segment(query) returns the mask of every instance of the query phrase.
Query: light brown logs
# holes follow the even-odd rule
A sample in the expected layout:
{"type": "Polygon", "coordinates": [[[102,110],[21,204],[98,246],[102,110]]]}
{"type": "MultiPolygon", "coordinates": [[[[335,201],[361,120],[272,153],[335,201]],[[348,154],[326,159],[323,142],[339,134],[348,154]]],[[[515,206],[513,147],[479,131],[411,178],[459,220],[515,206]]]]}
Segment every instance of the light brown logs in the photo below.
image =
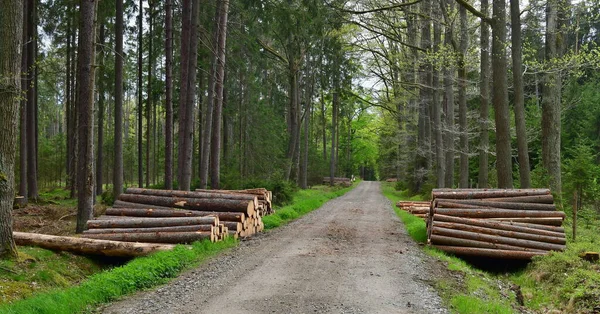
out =
{"type": "Polygon", "coordinates": [[[213,242],[215,241],[215,235],[211,232],[155,232],[153,233],[130,233],[108,234],[84,234],[83,237],[95,239],[111,240],[115,241],[136,242],[159,243],[191,243],[193,242],[207,239],[213,242]]]}
{"type": "Polygon", "coordinates": [[[434,245],[434,247],[446,252],[453,253],[458,255],[479,256],[490,257],[494,258],[517,259],[521,259],[528,260],[535,256],[545,255],[545,252],[522,251],[504,250],[500,250],[480,248],[466,247],[446,246],[434,245]]]}
{"type": "Polygon", "coordinates": [[[113,205],[113,208],[133,208],[150,209],[154,209],[171,210],[176,208],[170,207],[163,207],[155,205],[151,205],[138,203],[121,201],[122,200],[116,200],[113,205]]]}
{"type": "Polygon", "coordinates": [[[179,197],[153,196],[148,195],[130,194],[121,194],[118,199],[129,202],[135,202],[144,204],[155,205],[163,207],[182,208],[192,210],[208,211],[227,212],[241,212],[246,214],[249,216],[253,216],[255,212],[254,202],[246,200],[216,199],[187,198],[179,197]]]}
{"type": "Polygon", "coordinates": [[[442,228],[472,232],[476,233],[493,235],[517,239],[522,239],[563,245],[566,244],[566,240],[564,236],[560,237],[526,233],[527,232],[522,232],[503,230],[496,229],[488,227],[483,227],[459,223],[446,222],[434,221],[433,228],[442,228]]]}
{"type": "Polygon", "coordinates": [[[237,194],[250,195],[254,195],[260,200],[269,200],[268,198],[268,194],[266,190],[262,191],[258,191],[238,190],[220,190],[200,189],[195,189],[196,192],[214,193],[219,194],[237,194]]]}
{"type": "Polygon", "coordinates": [[[245,213],[229,212],[212,212],[198,211],[175,209],[154,209],[132,208],[108,208],[105,213],[106,215],[115,216],[124,216],[147,217],[191,217],[214,216],[218,216],[220,221],[228,221],[241,222],[245,220],[245,213]]]}
{"type": "Polygon", "coordinates": [[[445,199],[437,198],[436,201],[438,206],[441,207],[460,208],[460,205],[464,204],[468,205],[477,206],[477,208],[484,208],[488,207],[505,209],[526,210],[554,211],[556,210],[555,204],[545,204],[523,203],[504,202],[481,200],[469,200],[449,199],[445,199]]]}
{"type": "Polygon", "coordinates": [[[125,191],[128,194],[158,196],[185,198],[217,199],[243,200],[252,201],[255,207],[258,205],[257,197],[253,195],[237,193],[235,194],[224,194],[220,193],[200,192],[173,190],[143,189],[145,188],[129,188],[125,191]]]}
{"type": "Polygon", "coordinates": [[[495,249],[511,250],[522,251],[530,251],[545,252],[547,251],[514,246],[503,244],[472,240],[468,239],[457,238],[444,236],[433,234],[430,239],[430,243],[434,245],[445,245],[452,246],[469,247],[473,247],[495,249]]]}
{"type": "Polygon", "coordinates": [[[432,230],[432,235],[435,234],[451,237],[467,239],[479,241],[503,244],[549,251],[550,250],[560,251],[564,250],[564,245],[553,244],[528,240],[510,238],[501,236],[482,234],[472,232],[435,227],[432,230]]]}
{"type": "Polygon", "coordinates": [[[93,234],[116,233],[137,233],[160,232],[194,232],[199,231],[210,232],[214,232],[216,227],[208,224],[204,225],[192,225],[182,226],[162,227],[140,228],[111,228],[89,229],[84,231],[83,234],[93,234]]]}
{"type": "Polygon", "coordinates": [[[544,230],[537,228],[506,223],[497,221],[472,219],[457,217],[442,215],[435,215],[435,222],[446,222],[470,225],[510,231],[521,232],[532,234],[542,235],[561,238],[564,238],[565,236],[564,232],[559,232],[544,230]]]}
{"type": "Polygon", "coordinates": [[[138,228],[161,227],[208,224],[215,226],[219,224],[218,217],[192,217],[170,218],[140,218],[104,220],[91,220],[87,222],[88,229],[97,228],[138,228]]]}
{"type": "Polygon", "coordinates": [[[549,204],[554,204],[554,199],[552,195],[550,194],[545,194],[547,195],[524,196],[514,197],[496,198],[492,198],[484,199],[487,201],[510,202],[528,203],[549,204]]]}
{"type": "Polygon", "coordinates": [[[222,224],[230,230],[233,230],[237,232],[241,231],[243,228],[242,224],[238,222],[222,222],[222,224]]]}
{"type": "Polygon", "coordinates": [[[83,254],[88,254],[108,256],[143,256],[158,251],[172,250],[175,246],[173,245],[142,243],[133,243],[113,241],[88,239],[82,238],[58,236],[19,232],[13,232],[13,236],[17,245],[28,246],[36,246],[52,250],[66,251],[83,254]]]}
{"type": "Polygon", "coordinates": [[[437,189],[432,191],[432,198],[435,199],[439,198],[448,199],[473,199],[496,198],[529,196],[546,195],[550,195],[550,189],[496,189],[482,190],[460,189],[437,189]]]}
{"type": "MultiPolygon", "coordinates": [[[[485,221],[491,221],[498,222],[504,224],[519,226],[522,226],[534,229],[544,230],[564,234],[565,231],[564,228],[559,225],[558,226],[548,225],[543,225],[532,223],[516,222],[508,220],[508,221],[501,220],[493,218],[491,219],[485,219],[485,221]]],[[[562,224],[562,219],[554,219],[557,220],[562,224]]]]}
{"type": "Polygon", "coordinates": [[[543,217],[539,218],[520,217],[516,218],[489,218],[490,220],[494,220],[506,222],[520,222],[524,223],[533,224],[553,226],[561,226],[563,222],[564,217],[553,217],[545,218],[543,217]]]}
{"type": "Polygon", "coordinates": [[[482,208],[478,209],[448,208],[434,208],[434,214],[440,214],[454,216],[480,218],[524,218],[522,217],[531,218],[559,218],[563,219],[565,216],[564,212],[550,211],[522,210],[482,208]]]}

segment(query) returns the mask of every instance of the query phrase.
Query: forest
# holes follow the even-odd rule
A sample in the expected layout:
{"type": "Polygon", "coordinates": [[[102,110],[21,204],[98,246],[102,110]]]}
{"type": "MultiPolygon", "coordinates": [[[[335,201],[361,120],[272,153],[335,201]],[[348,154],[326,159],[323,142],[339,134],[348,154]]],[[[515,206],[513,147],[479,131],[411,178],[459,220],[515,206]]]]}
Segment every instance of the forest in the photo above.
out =
{"type": "Polygon", "coordinates": [[[433,188],[516,188],[549,187],[568,211],[572,206],[591,219],[600,213],[600,2],[589,0],[512,1],[426,0],[265,0],[115,0],[0,0],[0,223],[0,256],[14,256],[11,208],[43,201],[42,192],[60,190],[77,200],[76,233],[83,231],[96,203],[110,203],[128,187],[172,189],[242,189],[263,186],[273,190],[307,188],[321,183],[324,177],[359,177],[365,180],[394,180],[397,190],[406,190],[412,195],[429,195],[433,188]]]}

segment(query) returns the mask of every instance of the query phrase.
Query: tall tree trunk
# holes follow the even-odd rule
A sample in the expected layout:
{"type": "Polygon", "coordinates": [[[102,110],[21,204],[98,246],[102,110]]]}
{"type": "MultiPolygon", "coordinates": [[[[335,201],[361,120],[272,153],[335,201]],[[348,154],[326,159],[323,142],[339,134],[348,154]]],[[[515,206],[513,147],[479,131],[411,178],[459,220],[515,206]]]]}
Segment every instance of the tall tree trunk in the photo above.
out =
{"type": "Polygon", "coordinates": [[[96,0],[81,0],[80,5],[80,25],[78,51],[77,73],[78,91],[78,131],[79,132],[77,182],[78,188],[77,223],[76,232],[79,233],[83,232],[86,226],[86,222],[93,217],[93,147],[92,142],[93,138],[92,134],[93,118],[93,70],[92,63],[94,52],[94,21],[96,5],[96,0]]]}
{"type": "Polygon", "coordinates": [[[190,0],[184,0],[184,13],[185,11],[185,6],[190,7],[189,20],[186,13],[182,22],[188,25],[184,26],[185,34],[182,31],[182,70],[184,65],[183,60],[184,56],[183,47],[187,45],[185,55],[188,59],[186,62],[187,69],[182,71],[179,115],[180,119],[179,134],[179,157],[178,155],[179,175],[178,182],[180,190],[189,190],[191,182],[193,137],[193,107],[195,91],[196,66],[197,62],[198,31],[199,5],[199,0],[192,0],[191,3],[186,3],[190,0]],[[189,37],[184,40],[184,36],[189,37]]]}
{"type": "MultiPolygon", "coordinates": [[[[480,128],[479,151],[479,167],[478,184],[479,188],[488,188],[488,168],[489,132],[489,88],[490,84],[489,77],[489,26],[487,22],[482,19],[480,23],[481,36],[480,43],[480,109],[479,122],[480,128]]],[[[481,0],[481,12],[487,16],[489,11],[489,5],[488,0],[481,0]]]]}
{"type": "Polygon", "coordinates": [[[17,258],[17,252],[12,233],[12,212],[14,197],[14,170],[17,136],[17,122],[19,118],[20,76],[20,69],[22,38],[23,3],[19,0],[0,0],[0,48],[0,90],[4,94],[0,99],[0,161],[0,210],[0,258],[10,257],[17,258]]]}
{"type": "Polygon", "coordinates": [[[219,33],[216,53],[218,54],[217,63],[217,68],[215,80],[215,91],[216,101],[214,106],[213,119],[213,128],[211,144],[211,188],[216,189],[220,189],[220,169],[221,137],[221,130],[224,89],[224,82],[225,74],[227,27],[228,18],[229,0],[221,0],[219,18],[219,33]]]}
{"type": "Polygon", "coordinates": [[[140,0],[138,10],[139,10],[138,21],[138,58],[137,63],[138,74],[137,81],[138,113],[137,143],[138,147],[138,186],[143,188],[143,110],[142,87],[142,78],[143,56],[143,2],[144,1],[140,0]]]}
{"type": "Polygon", "coordinates": [[[469,188],[469,147],[467,112],[468,114],[466,88],[467,90],[467,80],[466,57],[468,45],[467,14],[466,10],[464,6],[459,6],[460,23],[459,66],[459,89],[458,93],[459,103],[459,115],[460,137],[460,161],[459,188],[469,188]]]}
{"type": "MultiPolygon", "coordinates": [[[[446,164],[445,185],[448,189],[454,187],[455,147],[454,138],[455,125],[454,82],[454,74],[455,70],[452,65],[447,65],[444,70],[445,111],[445,145],[446,153],[445,160],[446,164]]],[[[445,28],[445,44],[448,48],[452,45],[453,29],[452,21],[447,21],[445,28]]],[[[455,2],[450,0],[448,3],[449,9],[452,10],[455,2]]],[[[446,5],[443,1],[439,5],[446,5]]]]}
{"type": "MultiPolygon", "coordinates": [[[[70,198],[76,198],[77,174],[77,144],[78,140],[77,121],[77,89],[76,70],[77,52],[75,40],[77,35],[77,26],[75,22],[73,22],[72,26],[69,30],[71,35],[69,39],[74,50],[69,62],[68,67],[70,68],[71,78],[70,89],[71,87],[70,98],[70,107],[67,118],[70,124],[67,141],[70,142],[69,149],[67,155],[67,160],[69,167],[69,178],[70,198]]],[[[69,10],[70,14],[74,14],[70,7],[69,10]]]]}
{"type": "MultiPolygon", "coordinates": [[[[433,109],[432,111],[433,117],[433,129],[435,137],[436,176],[437,188],[445,188],[445,163],[442,120],[441,121],[442,105],[440,99],[440,71],[436,69],[433,69],[432,97],[433,99],[432,105],[433,109]]],[[[440,23],[434,22],[433,25],[433,45],[434,53],[439,53],[441,42],[441,27],[440,23]]],[[[433,8],[434,15],[434,19],[439,18],[439,8],[435,5],[433,8]]]]}
{"type": "Polygon", "coordinates": [[[493,4],[492,43],[492,71],[494,86],[492,93],[492,102],[494,107],[496,127],[496,166],[498,177],[498,188],[513,188],[512,174],[511,145],[509,113],[507,84],[506,43],[506,0],[495,0],[493,4]]]}
{"type": "MultiPolygon", "coordinates": [[[[332,119],[331,138],[332,136],[331,145],[330,170],[330,185],[333,186],[334,184],[334,179],[336,171],[336,158],[335,154],[336,152],[336,129],[338,112],[339,102],[339,96],[338,89],[336,84],[334,93],[333,94],[333,98],[332,105],[333,103],[332,114],[332,119]]],[[[339,74],[334,74],[337,75],[339,74]]]]}
{"type": "Polygon", "coordinates": [[[97,130],[98,134],[97,139],[97,148],[96,171],[96,195],[101,195],[103,191],[102,184],[103,186],[103,147],[104,125],[104,81],[103,77],[104,69],[104,51],[105,27],[102,23],[100,27],[99,36],[100,49],[99,62],[100,66],[99,71],[98,88],[99,92],[98,103],[98,123],[97,130]]]}
{"type": "Polygon", "coordinates": [[[150,161],[150,152],[152,140],[151,131],[152,124],[151,122],[152,102],[153,104],[152,93],[152,69],[155,65],[153,61],[152,45],[153,37],[153,14],[152,10],[153,6],[152,0],[149,0],[149,4],[148,11],[149,18],[148,45],[148,63],[147,86],[146,116],[146,174],[145,181],[146,187],[149,187],[152,169],[150,161]]]}
{"type": "MultiPolygon", "coordinates": [[[[21,99],[20,104],[20,176],[19,195],[23,197],[22,204],[26,204],[28,200],[27,185],[27,163],[28,159],[27,148],[27,101],[26,97],[21,99]]],[[[21,60],[21,71],[20,88],[22,92],[26,92],[28,87],[27,72],[27,49],[28,45],[26,45],[28,39],[27,36],[27,18],[23,18],[28,14],[27,6],[28,0],[18,2],[22,3],[21,14],[22,21],[21,60]]],[[[70,52],[68,48],[66,52],[70,52]]],[[[66,122],[70,122],[68,118],[66,122]]]]}
{"type": "Polygon", "coordinates": [[[528,149],[526,123],[525,119],[524,96],[524,92],[522,66],[522,49],[520,11],[519,0],[510,0],[511,13],[511,32],[512,66],[514,90],[514,108],[516,129],[518,152],[519,169],[520,177],[520,188],[530,188],[530,170],[528,149]]]}
{"type": "MultiPolygon", "coordinates": [[[[420,193],[422,185],[426,182],[429,169],[428,167],[430,156],[430,145],[429,118],[429,108],[431,105],[431,76],[430,65],[424,61],[420,67],[419,80],[421,85],[419,109],[418,112],[418,127],[417,150],[414,179],[415,185],[413,190],[420,193]]],[[[431,8],[429,0],[421,3],[421,15],[423,16],[421,20],[421,39],[420,46],[424,51],[428,51],[431,47],[431,19],[427,18],[431,15],[431,8]]]]}
{"type": "Polygon", "coordinates": [[[323,162],[327,162],[327,144],[326,127],[327,123],[326,114],[325,100],[323,90],[321,90],[321,95],[320,99],[321,105],[321,113],[322,131],[322,135],[323,155],[323,162]]]}
{"type": "Polygon", "coordinates": [[[291,179],[291,175],[294,162],[294,156],[296,155],[296,151],[299,127],[298,126],[298,99],[297,95],[298,91],[298,80],[299,72],[294,60],[290,58],[288,62],[289,99],[288,116],[288,137],[289,135],[286,157],[286,162],[285,179],[286,181],[291,179]]]}
{"type": "Polygon", "coordinates": [[[35,200],[39,197],[38,193],[37,170],[36,163],[37,165],[36,136],[36,123],[35,114],[36,110],[35,105],[35,95],[36,91],[34,87],[35,59],[35,34],[36,26],[35,22],[36,10],[35,0],[28,0],[27,25],[27,77],[27,128],[27,175],[28,187],[27,191],[29,200],[35,200]]]}
{"type": "MultiPolygon", "coordinates": [[[[560,74],[555,70],[551,70],[544,74],[544,83],[542,91],[542,132],[541,136],[542,140],[542,163],[550,178],[550,186],[553,192],[560,195],[562,187],[561,184],[561,162],[560,149],[561,141],[560,137],[561,131],[561,90],[562,84],[560,74]]],[[[545,58],[547,63],[551,64],[555,59],[559,57],[559,42],[558,38],[559,28],[558,13],[560,2],[559,0],[550,0],[547,2],[546,13],[545,58]]]]}
{"type": "Polygon", "coordinates": [[[165,29],[166,33],[165,38],[165,48],[166,78],[165,123],[165,189],[173,189],[173,102],[172,98],[173,92],[172,71],[173,63],[173,23],[172,14],[173,10],[172,5],[172,0],[166,0],[165,5],[166,15],[165,22],[166,26],[165,29]]]}
{"type": "Polygon", "coordinates": [[[115,44],[116,48],[115,57],[115,104],[114,123],[115,121],[114,132],[115,151],[114,160],[113,183],[113,192],[115,199],[123,192],[123,133],[122,129],[123,121],[123,40],[124,27],[123,16],[123,0],[116,0],[115,44]]]}

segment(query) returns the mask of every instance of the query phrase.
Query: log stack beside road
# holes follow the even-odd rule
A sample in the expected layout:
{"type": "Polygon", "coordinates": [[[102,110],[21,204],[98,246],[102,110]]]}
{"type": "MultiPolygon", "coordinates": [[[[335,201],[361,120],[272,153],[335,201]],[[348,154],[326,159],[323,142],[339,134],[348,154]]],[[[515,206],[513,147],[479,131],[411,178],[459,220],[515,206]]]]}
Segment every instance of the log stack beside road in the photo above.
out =
{"type": "MultiPolygon", "coordinates": [[[[341,185],[347,187],[351,186],[352,185],[352,181],[350,178],[340,177],[334,177],[333,180],[334,185],[341,185]]],[[[331,177],[324,177],[322,183],[328,185],[331,183],[331,177]]]]}
{"type": "Polygon", "coordinates": [[[423,219],[427,220],[429,215],[431,202],[423,201],[398,201],[396,205],[400,209],[412,214],[423,219]]]}
{"type": "Polygon", "coordinates": [[[564,229],[562,223],[565,217],[564,213],[556,210],[553,197],[549,189],[435,189],[432,193],[432,201],[427,222],[428,243],[444,251],[461,255],[465,255],[512,259],[529,259],[534,256],[546,254],[550,251],[563,251],[566,244],[564,229]]]}

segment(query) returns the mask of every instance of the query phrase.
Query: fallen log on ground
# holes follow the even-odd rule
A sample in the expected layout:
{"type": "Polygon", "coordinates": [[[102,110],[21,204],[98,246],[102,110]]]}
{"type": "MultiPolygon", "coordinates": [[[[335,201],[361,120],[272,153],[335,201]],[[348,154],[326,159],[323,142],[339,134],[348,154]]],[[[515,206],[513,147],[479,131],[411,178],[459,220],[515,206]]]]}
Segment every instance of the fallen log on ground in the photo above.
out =
{"type": "Polygon", "coordinates": [[[563,212],[549,211],[523,210],[501,209],[493,209],[481,208],[477,209],[449,208],[438,208],[434,209],[434,214],[441,214],[451,216],[483,218],[507,218],[511,219],[516,218],[565,218],[565,214],[563,212]]]}
{"type": "Polygon", "coordinates": [[[18,232],[13,232],[13,237],[17,245],[26,246],[36,246],[51,250],[66,251],[82,254],[87,254],[109,256],[129,257],[144,256],[157,251],[162,251],[171,250],[176,246],[165,244],[124,242],[61,236],[45,235],[41,234],[18,232]]]}
{"type": "Polygon", "coordinates": [[[437,189],[432,192],[433,199],[477,199],[496,198],[515,197],[530,196],[549,195],[551,194],[549,189],[486,189],[482,190],[472,189],[437,189]]]}
{"type": "Polygon", "coordinates": [[[117,233],[137,233],[160,232],[197,232],[195,231],[211,232],[215,233],[214,230],[216,227],[209,224],[203,225],[193,225],[181,226],[161,227],[139,228],[111,228],[89,229],[82,232],[85,234],[94,234],[117,233]]]}
{"type": "Polygon", "coordinates": [[[224,221],[243,222],[245,219],[245,213],[229,212],[210,212],[174,209],[154,209],[132,208],[108,208],[105,213],[107,216],[120,216],[143,217],[193,217],[218,216],[220,221],[224,221]]]}
{"type": "Polygon", "coordinates": [[[88,229],[101,228],[138,228],[161,227],[208,224],[209,225],[215,226],[219,224],[218,218],[209,216],[207,217],[198,217],[164,218],[138,218],[124,219],[88,220],[87,225],[88,229]]]}
{"type": "Polygon", "coordinates": [[[246,194],[240,193],[228,194],[209,192],[188,191],[170,190],[144,189],[145,188],[128,188],[125,193],[128,194],[140,195],[159,196],[173,197],[190,198],[213,199],[222,199],[241,200],[252,201],[255,207],[258,206],[258,201],[256,195],[246,194]]]}
{"type": "Polygon", "coordinates": [[[197,241],[206,240],[215,241],[215,235],[211,232],[202,232],[161,232],[139,233],[129,233],[107,234],[85,234],[82,236],[86,238],[97,239],[131,242],[164,243],[171,243],[175,244],[186,243],[191,243],[197,241]]]}
{"type": "Polygon", "coordinates": [[[190,210],[226,212],[240,212],[244,213],[248,216],[254,216],[255,212],[254,202],[246,200],[216,199],[185,198],[181,197],[156,196],[132,194],[121,194],[119,197],[120,200],[164,207],[189,209],[190,210]]]}

